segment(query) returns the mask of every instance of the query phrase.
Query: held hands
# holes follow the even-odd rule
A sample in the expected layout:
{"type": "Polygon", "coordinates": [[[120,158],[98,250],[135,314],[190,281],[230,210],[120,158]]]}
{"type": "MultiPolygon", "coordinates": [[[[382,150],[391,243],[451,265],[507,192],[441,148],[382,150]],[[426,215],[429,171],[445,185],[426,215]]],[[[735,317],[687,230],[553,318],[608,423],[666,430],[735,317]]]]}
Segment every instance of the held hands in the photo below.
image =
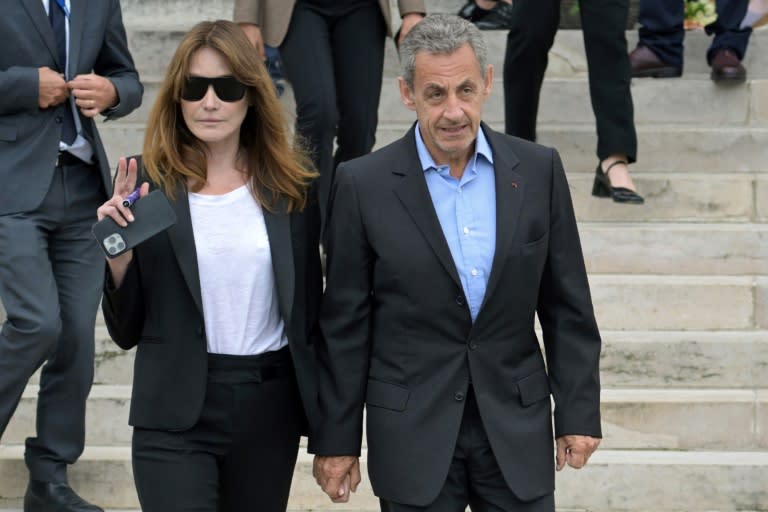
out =
{"type": "Polygon", "coordinates": [[[580,469],[587,464],[589,458],[599,445],[601,439],[588,436],[580,435],[566,435],[556,438],[556,445],[557,449],[556,456],[556,470],[559,471],[565,467],[566,463],[570,466],[576,469],[580,469]]]}
{"type": "Polygon", "coordinates": [[[313,475],[322,489],[330,498],[335,503],[341,503],[348,502],[350,495],[350,491],[355,492],[361,480],[359,461],[358,457],[350,456],[315,456],[313,466],[313,475]]]}

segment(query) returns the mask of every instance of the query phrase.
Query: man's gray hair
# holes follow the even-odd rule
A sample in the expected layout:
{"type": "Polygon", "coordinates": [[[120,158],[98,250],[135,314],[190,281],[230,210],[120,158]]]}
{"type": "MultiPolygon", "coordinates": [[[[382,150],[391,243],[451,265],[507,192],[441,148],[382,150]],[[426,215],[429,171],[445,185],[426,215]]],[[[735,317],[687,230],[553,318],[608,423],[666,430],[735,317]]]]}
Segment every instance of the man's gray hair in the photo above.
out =
{"type": "Polygon", "coordinates": [[[475,53],[480,68],[481,76],[486,77],[487,47],[481,32],[475,25],[457,16],[448,14],[432,14],[425,17],[411,29],[404,39],[400,47],[400,58],[402,75],[408,87],[413,91],[413,86],[416,54],[420,52],[446,55],[454,52],[467,43],[475,53]]]}

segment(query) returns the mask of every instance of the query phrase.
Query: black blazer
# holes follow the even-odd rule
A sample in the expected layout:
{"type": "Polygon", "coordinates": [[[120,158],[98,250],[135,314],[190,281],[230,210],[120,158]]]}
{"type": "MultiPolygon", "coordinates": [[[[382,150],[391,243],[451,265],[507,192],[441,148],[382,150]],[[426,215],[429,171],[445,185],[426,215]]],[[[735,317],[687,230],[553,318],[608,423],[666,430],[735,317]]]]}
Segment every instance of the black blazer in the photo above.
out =
{"type": "MultiPolygon", "coordinates": [[[[177,217],[177,224],[134,248],[134,256],[121,286],[115,289],[107,278],[102,306],[107,327],[113,340],[125,350],[137,346],[129,422],[132,426],[152,429],[184,430],[193,426],[199,418],[205,397],[207,373],[207,347],[198,270],[187,191],[179,186],[171,203],[177,217]]],[[[306,414],[311,426],[316,420],[316,380],[314,344],[319,333],[317,319],[322,289],[322,277],[319,258],[319,212],[315,201],[311,201],[304,211],[287,214],[283,205],[279,205],[275,213],[263,210],[271,250],[280,312],[284,321],[289,345],[306,414]]]]}
{"type": "Polygon", "coordinates": [[[497,228],[496,249],[484,302],[474,325],[448,245],[435,212],[417,154],[413,128],[405,137],[376,152],[339,166],[328,230],[327,285],[320,319],[324,338],[318,346],[321,422],[311,448],[322,455],[352,455],[360,453],[363,409],[366,404],[369,472],[374,492],[384,500],[423,506],[434,500],[442,487],[455,448],[470,376],[485,429],[508,486],[521,500],[529,500],[554,491],[554,464],[550,393],[555,397],[554,433],[600,436],[598,363],[601,343],[594,315],[573,209],[563,168],[556,151],[482,127],[493,150],[496,181],[497,228]],[[543,329],[547,369],[533,328],[537,313],[543,329]]]}

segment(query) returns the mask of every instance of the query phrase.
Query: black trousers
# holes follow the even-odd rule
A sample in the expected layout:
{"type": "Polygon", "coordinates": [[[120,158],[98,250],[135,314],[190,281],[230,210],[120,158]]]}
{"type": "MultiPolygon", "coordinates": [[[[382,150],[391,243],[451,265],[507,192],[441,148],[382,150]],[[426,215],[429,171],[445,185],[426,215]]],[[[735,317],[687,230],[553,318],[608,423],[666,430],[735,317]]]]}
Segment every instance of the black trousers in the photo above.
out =
{"type": "Polygon", "coordinates": [[[327,214],[327,204],[335,168],[341,162],[369,153],[374,146],[382,81],[386,32],[383,15],[377,2],[351,3],[350,9],[316,6],[308,2],[298,1],[294,8],[287,34],[279,49],[286,78],[292,85],[296,102],[297,132],[311,151],[315,165],[320,174],[318,182],[318,194],[323,224],[327,214]],[[338,149],[333,153],[334,138],[338,149]]]}
{"type": "MultiPolygon", "coordinates": [[[[626,154],[630,162],[635,162],[637,154],[637,138],[634,123],[634,113],[630,87],[631,75],[625,33],[628,14],[628,0],[580,0],[579,4],[588,66],[590,96],[596,121],[598,143],[596,153],[599,161],[615,153],[626,154]]],[[[518,0],[513,3],[513,25],[508,34],[503,73],[505,108],[505,130],[508,134],[536,141],[536,124],[541,87],[548,62],[548,54],[558,27],[560,0],[518,0]]]]}
{"type": "MultiPolygon", "coordinates": [[[[650,48],[664,61],[675,66],[683,67],[684,13],[684,3],[676,0],[641,0],[638,15],[640,43],[650,48]]],[[[716,35],[706,55],[708,63],[716,51],[722,49],[733,49],[740,58],[744,57],[752,28],[742,29],[738,28],[746,13],[749,0],[716,0],[717,21],[706,27],[707,33],[716,35]]]]}
{"type": "Polygon", "coordinates": [[[550,494],[530,502],[520,501],[507,486],[490,445],[478,409],[474,394],[470,389],[466,403],[456,447],[447,478],[443,488],[435,501],[425,507],[421,507],[380,500],[381,512],[464,512],[468,505],[473,512],[555,512],[554,495],[550,494]]]}
{"type": "MultiPolygon", "coordinates": [[[[98,167],[79,162],[73,157],[69,163],[56,168],[49,190],[40,205],[34,211],[0,215],[0,297],[7,313],[7,319],[0,330],[0,438],[9,423],[29,378],[43,364],[37,401],[36,430],[26,441],[25,460],[32,479],[48,482],[63,482],[67,480],[67,465],[74,463],[83,451],[85,436],[85,411],[94,371],[94,326],[103,283],[104,257],[90,231],[97,208],[107,199],[98,167]]],[[[33,170],[19,169],[19,173],[33,170]]]]}
{"type": "Polygon", "coordinates": [[[188,430],[179,432],[134,428],[132,446],[134,478],[143,512],[237,512],[249,510],[263,512],[282,512],[286,510],[304,415],[289,352],[286,348],[279,351],[256,356],[209,355],[208,385],[203,409],[197,424],[188,430]]]}

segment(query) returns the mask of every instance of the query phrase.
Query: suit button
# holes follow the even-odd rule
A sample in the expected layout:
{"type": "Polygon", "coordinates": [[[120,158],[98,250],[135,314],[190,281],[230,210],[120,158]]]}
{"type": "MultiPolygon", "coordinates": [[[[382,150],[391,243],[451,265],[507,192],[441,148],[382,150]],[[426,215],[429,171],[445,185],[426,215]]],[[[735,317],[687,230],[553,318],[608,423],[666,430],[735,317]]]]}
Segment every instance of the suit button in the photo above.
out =
{"type": "Polygon", "coordinates": [[[455,301],[458,306],[463,307],[465,304],[465,300],[463,296],[462,295],[458,295],[457,297],[456,295],[455,301]]]}
{"type": "Polygon", "coordinates": [[[454,396],[454,399],[459,402],[463,401],[465,397],[464,393],[460,391],[457,391],[454,396]]]}
{"type": "Polygon", "coordinates": [[[60,116],[56,116],[54,120],[55,120],[55,123],[60,124],[62,123],[62,117],[60,116]]]}
{"type": "Polygon", "coordinates": [[[478,346],[476,342],[474,340],[470,340],[469,345],[470,350],[476,350],[478,346]]]}

